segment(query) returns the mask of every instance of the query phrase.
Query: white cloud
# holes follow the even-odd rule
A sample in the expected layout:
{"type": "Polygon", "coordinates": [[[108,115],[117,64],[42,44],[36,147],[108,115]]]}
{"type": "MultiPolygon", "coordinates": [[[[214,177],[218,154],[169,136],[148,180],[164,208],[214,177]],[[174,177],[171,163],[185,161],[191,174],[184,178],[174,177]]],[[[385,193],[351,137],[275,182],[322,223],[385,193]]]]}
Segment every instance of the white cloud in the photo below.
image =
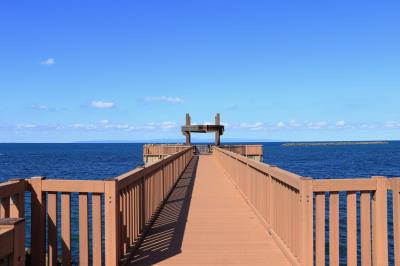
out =
{"type": "Polygon", "coordinates": [[[319,121],[321,122],[311,122],[307,124],[307,127],[310,129],[319,129],[324,128],[328,126],[328,123],[324,121],[319,121]]]}
{"type": "Polygon", "coordinates": [[[55,63],[55,62],[54,58],[49,58],[41,62],[42,65],[54,65],[55,63]]]}
{"type": "Polygon", "coordinates": [[[40,104],[38,105],[32,105],[31,107],[32,109],[41,110],[45,110],[49,109],[47,105],[40,104]]]}
{"type": "Polygon", "coordinates": [[[284,128],[285,127],[285,123],[281,121],[277,123],[277,128],[284,128]]]}
{"type": "Polygon", "coordinates": [[[295,128],[299,128],[303,126],[303,124],[298,122],[294,120],[290,120],[289,123],[289,127],[295,128]]]}
{"type": "Polygon", "coordinates": [[[21,127],[28,128],[35,128],[38,126],[34,124],[26,124],[21,127]]]}
{"type": "Polygon", "coordinates": [[[390,121],[388,123],[387,121],[384,125],[385,127],[390,128],[400,128],[400,122],[390,121]]]}
{"type": "Polygon", "coordinates": [[[91,107],[99,109],[109,109],[114,107],[115,105],[115,103],[113,102],[97,101],[92,101],[91,103],[91,107]]]}
{"type": "Polygon", "coordinates": [[[161,123],[160,126],[163,129],[171,129],[176,127],[176,123],[174,122],[169,121],[165,121],[161,123]]]}
{"type": "Polygon", "coordinates": [[[175,103],[179,104],[184,103],[184,99],[179,97],[161,96],[158,96],[154,97],[146,97],[145,100],[148,101],[158,101],[170,103],[175,103]]]}
{"type": "Polygon", "coordinates": [[[341,128],[345,126],[346,125],[345,121],[341,120],[339,121],[337,121],[335,125],[337,126],[335,127],[341,128]]]}
{"type": "Polygon", "coordinates": [[[259,122],[251,123],[244,122],[239,124],[239,128],[243,129],[254,130],[258,130],[262,129],[264,124],[261,122],[259,122]]]}

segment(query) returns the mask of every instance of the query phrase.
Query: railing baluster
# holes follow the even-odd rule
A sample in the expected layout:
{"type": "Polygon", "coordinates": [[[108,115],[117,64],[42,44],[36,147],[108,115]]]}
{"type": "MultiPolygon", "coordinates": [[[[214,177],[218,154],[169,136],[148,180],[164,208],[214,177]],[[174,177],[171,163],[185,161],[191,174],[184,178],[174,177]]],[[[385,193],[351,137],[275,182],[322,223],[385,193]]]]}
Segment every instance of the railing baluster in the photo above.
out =
{"type": "Polygon", "coordinates": [[[370,192],[368,191],[362,191],[360,197],[360,201],[361,223],[361,264],[364,265],[371,265],[371,230],[370,213],[371,215],[370,208],[370,192]]]}
{"type": "Polygon", "coordinates": [[[57,193],[55,192],[49,192],[48,195],[48,257],[49,265],[57,265],[57,193]]]}
{"type": "Polygon", "coordinates": [[[316,226],[315,224],[316,244],[316,264],[317,266],[321,265],[325,265],[325,193],[323,192],[321,193],[316,193],[316,197],[315,198],[316,202],[315,207],[316,214],[315,220],[316,226]]]}
{"type": "Polygon", "coordinates": [[[400,265],[400,194],[399,196],[400,190],[400,183],[399,179],[392,179],[392,183],[393,203],[392,201],[393,209],[393,221],[394,243],[394,255],[395,265],[400,265]]]}
{"type": "Polygon", "coordinates": [[[372,261],[373,265],[377,265],[384,266],[388,264],[388,248],[387,244],[388,239],[387,232],[387,186],[385,177],[372,177],[372,179],[376,181],[376,190],[373,195],[372,206],[372,215],[373,219],[372,226],[372,261]]]}
{"type": "Polygon", "coordinates": [[[337,192],[330,192],[329,199],[329,265],[333,266],[335,265],[339,265],[339,193],[337,192]]]}
{"type": "Polygon", "coordinates": [[[79,265],[88,265],[89,263],[88,249],[89,245],[88,232],[88,194],[86,193],[79,193],[79,265]]]}
{"type": "Polygon", "coordinates": [[[101,225],[101,194],[93,193],[92,196],[92,251],[93,265],[102,265],[102,251],[101,232],[102,234],[101,225]]]}
{"type": "Polygon", "coordinates": [[[70,193],[62,193],[61,196],[61,229],[62,251],[62,265],[71,265],[71,237],[70,233],[71,229],[71,216],[70,197],[70,193]]]}
{"type": "Polygon", "coordinates": [[[347,192],[347,265],[357,265],[357,222],[356,199],[356,192],[350,191],[352,192],[347,192]]]}

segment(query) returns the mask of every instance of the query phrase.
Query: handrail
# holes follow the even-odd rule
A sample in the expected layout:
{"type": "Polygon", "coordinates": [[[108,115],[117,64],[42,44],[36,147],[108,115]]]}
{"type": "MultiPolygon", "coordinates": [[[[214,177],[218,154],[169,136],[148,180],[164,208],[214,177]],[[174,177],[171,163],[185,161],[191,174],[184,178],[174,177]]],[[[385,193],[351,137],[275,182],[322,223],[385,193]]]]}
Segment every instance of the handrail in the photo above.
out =
{"type": "Polygon", "coordinates": [[[334,179],[315,179],[305,178],[275,167],[262,163],[256,162],[238,154],[220,148],[214,147],[214,155],[239,189],[264,225],[293,264],[304,265],[326,265],[326,256],[325,243],[329,243],[329,265],[337,265],[344,262],[339,260],[339,207],[342,203],[339,199],[339,194],[346,195],[346,238],[347,254],[346,259],[348,265],[357,265],[357,256],[360,255],[362,265],[388,265],[388,217],[387,209],[389,205],[388,196],[388,190],[392,191],[393,232],[394,258],[396,265],[400,263],[400,178],[373,177],[369,178],[334,179]],[[357,224],[357,200],[360,200],[360,222],[357,224]],[[357,248],[357,230],[360,230],[361,248],[357,248]],[[329,230],[329,237],[325,232],[327,223],[329,230]],[[314,233],[315,235],[315,253],[314,250],[314,233]]]}
{"type": "Polygon", "coordinates": [[[119,246],[119,257],[123,259],[123,262],[126,262],[133,249],[137,248],[143,239],[146,231],[150,225],[179,178],[193,157],[194,152],[193,147],[186,147],[186,148],[162,160],[152,163],[129,172],[117,177],[118,182],[119,208],[120,215],[118,236],[119,246]]]}
{"type": "Polygon", "coordinates": [[[269,174],[278,180],[282,182],[286,183],[296,189],[300,189],[301,185],[301,181],[303,177],[290,172],[280,168],[260,162],[252,160],[240,154],[223,149],[217,147],[213,147],[213,149],[226,155],[261,172],[269,174]]]}
{"type": "MultiPolygon", "coordinates": [[[[72,265],[72,246],[71,235],[73,226],[79,227],[79,265],[88,265],[91,256],[93,265],[120,265],[120,259],[127,255],[129,250],[139,242],[144,232],[193,156],[193,147],[182,146],[185,148],[159,161],[150,164],[145,167],[140,167],[112,179],[104,180],[81,180],[47,179],[43,177],[34,177],[23,180],[11,180],[0,184],[0,219],[12,217],[21,218],[25,217],[25,191],[29,191],[31,195],[31,265],[45,265],[46,260],[51,265],[58,265],[58,238],[61,237],[62,251],[61,261],[63,265],[72,265]],[[104,250],[102,246],[102,238],[104,241],[104,250]],[[104,205],[104,215],[101,209],[104,205]],[[102,254],[105,254],[104,263],[102,254]],[[48,218],[46,227],[46,215],[48,218]]],[[[19,243],[24,243],[25,236],[19,232],[19,243]]],[[[0,234],[8,237],[8,231],[2,230],[0,234]]],[[[17,246],[18,251],[21,245],[17,246]]],[[[21,256],[20,252],[16,255],[21,256]]]]}

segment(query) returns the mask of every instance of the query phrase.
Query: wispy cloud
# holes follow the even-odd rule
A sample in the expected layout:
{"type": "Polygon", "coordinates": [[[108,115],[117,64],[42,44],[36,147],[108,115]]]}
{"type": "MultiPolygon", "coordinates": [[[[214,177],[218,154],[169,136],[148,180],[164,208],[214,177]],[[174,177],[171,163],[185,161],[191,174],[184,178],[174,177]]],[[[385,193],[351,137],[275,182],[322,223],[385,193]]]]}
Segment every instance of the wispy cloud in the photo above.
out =
{"type": "Polygon", "coordinates": [[[276,126],[278,128],[284,128],[285,127],[285,123],[281,121],[279,121],[276,126]]]}
{"type": "Polygon", "coordinates": [[[171,103],[175,103],[179,104],[184,103],[184,99],[180,97],[161,96],[152,97],[148,96],[150,97],[146,97],[145,100],[146,101],[150,102],[151,101],[157,101],[171,103]]]}
{"type": "Polygon", "coordinates": [[[342,120],[338,121],[337,121],[335,125],[337,126],[335,127],[342,128],[346,126],[346,122],[342,120]]]}
{"type": "Polygon", "coordinates": [[[114,102],[100,101],[92,101],[91,103],[91,107],[99,109],[109,109],[115,107],[115,103],[114,102]]]}
{"type": "Polygon", "coordinates": [[[48,110],[49,108],[47,105],[39,104],[35,105],[32,105],[31,108],[37,110],[48,110]]]}
{"type": "Polygon", "coordinates": [[[239,124],[238,128],[252,130],[260,130],[264,128],[264,123],[260,122],[248,123],[249,122],[244,122],[239,124]]]}
{"type": "Polygon", "coordinates": [[[177,128],[177,123],[171,121],[155,122],[151,122],[140,125],[134,125],[126,123],[114,123],[105,119],[95,123],[75,123],[68,126],[68,128],[72,129],[81,130],[95,130],[99,131],[104,130],[117,130],[145,132],[148,131],[154,131],[158,130],[163,131],[168,131],[177,128]]]}
{"type": "Polygon", "coordinates": [[[383,125],[387,128],[400,128],[400,122],[390,121],[387,122],[383,125]]]}
{"type": "Polygon", "coordinates": [[[41,61],[41,64],[44,65],[54,65],[55,63],[55,59],[53,58],[48,58],[45,60],[41,61]]]}

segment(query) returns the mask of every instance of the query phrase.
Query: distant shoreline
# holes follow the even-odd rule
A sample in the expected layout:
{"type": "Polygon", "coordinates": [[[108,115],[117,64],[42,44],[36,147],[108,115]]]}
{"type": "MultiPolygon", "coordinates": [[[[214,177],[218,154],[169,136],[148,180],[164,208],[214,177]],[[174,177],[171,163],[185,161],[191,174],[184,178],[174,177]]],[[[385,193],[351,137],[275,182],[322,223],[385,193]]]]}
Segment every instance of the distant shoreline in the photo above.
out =
{"type": "Polygon", "coordinates": [[[385,141],[344,141],[340,142],[312,142],[292,143],[285,143],[280,146],[284,146],[287,147],[298,146],[334,146],[353,145],[380,145],[389,144],[389,142],[385,141]]]}

